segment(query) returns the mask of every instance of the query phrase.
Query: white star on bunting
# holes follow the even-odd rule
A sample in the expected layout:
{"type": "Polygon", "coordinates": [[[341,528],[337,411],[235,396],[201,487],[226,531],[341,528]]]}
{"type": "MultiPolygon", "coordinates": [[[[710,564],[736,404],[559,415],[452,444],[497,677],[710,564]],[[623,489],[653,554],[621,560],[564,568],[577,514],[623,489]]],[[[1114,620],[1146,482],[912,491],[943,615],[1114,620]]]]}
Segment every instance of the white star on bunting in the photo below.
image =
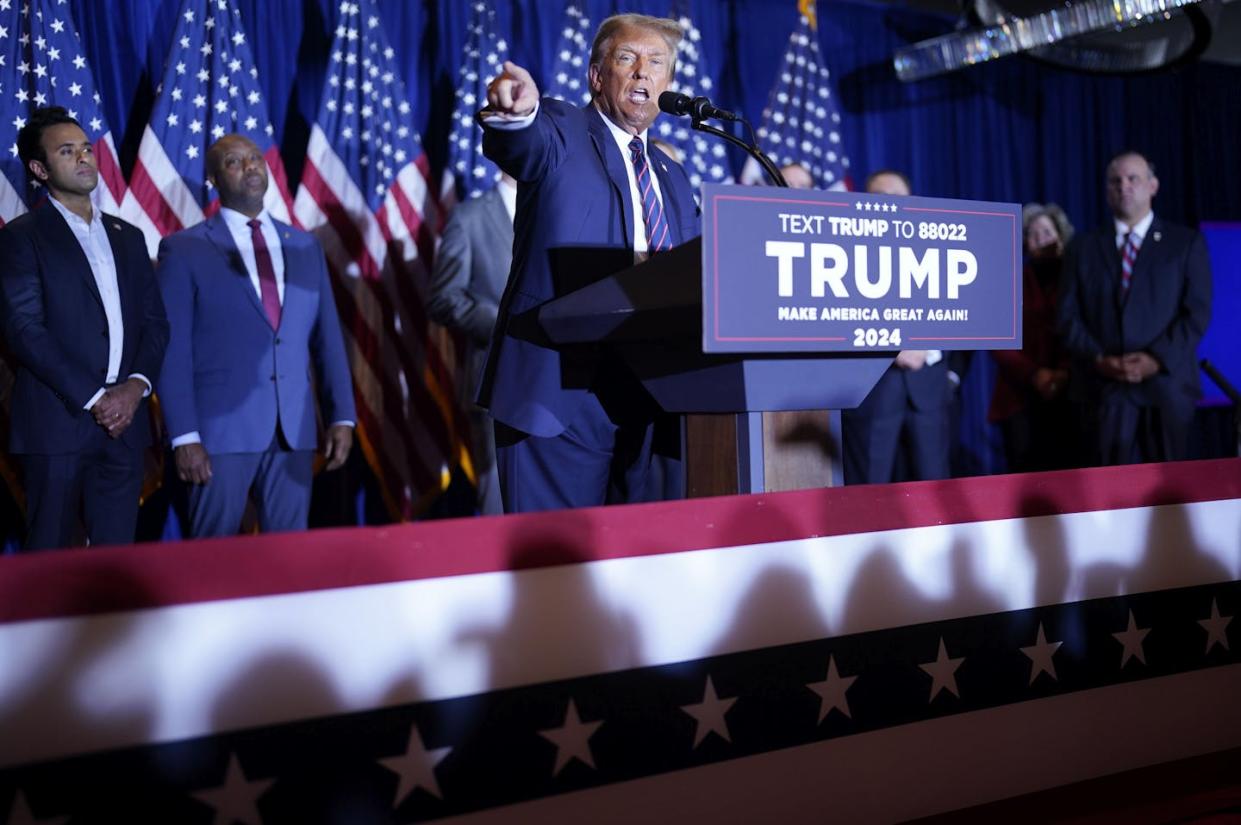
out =
{"type": "Polygon", "coordinates": [[[416,723],[411,729],[406,751],[402,755],[378,759],[381,765],[399,776],[399,782],[394,806],[399,807],[410,794],[420,787],[437,798],[443,798],[435,774],[435,767],[453,750],[448,747],[426,750],[422,740],[416,723]]]}
{"type": "Polygon", "coordinates": [[[1218,610],[1217,601],[1213,597],[1211,605],[1211,616],[1207,619],[1197,621],[1207,632],[1206,648],[1204,654],[1209,654],[1215,644],[1221,645],[1225,650],[1230,650],[1227,635],[1227,628],[1232,618],[1231,616],[1221,616],[1218,610]]]}
{"type": "Polygon", "coordinates": [[[589,743],[589,739],[603,723],[602,720],[591,722],[582,722],[573,700],[569,699],[564,724],[559,728],[540,730],[539,734],[557,746],[557,753],[552,776],[556,775],[573,759],[577,759],[594,770],[595,766],[589,743]]]}
{"type": "Polygon", "coordinates": [[[932,702],[941,691],[947,690],[959,698],[959,694],[954,673],[965,660],[965,657],[955,658],[949,658],[942,637],[940,637],[937,657],[935,661],[918,665],[933,678],[928,703],[932,702]]]}
{"type": "Polygon", "coordinates": [[[1045,637],[1043,626],[1040,622],[1037,629],[1035,645],[1019,648],[1031,661],[1031,671],[1028,683],[1032,685],[1038,676],[1043,673],[1047,673],[1052,679],[1058,681],[1053,659],[1054,654],[1062,644],[1062,641],[1048,642],[1045,637]]]}
{"type": "Polygon", "coordinates": [[[236,822],[240,822],[244,825],[262,825],[262,820],[257,807],[257,800],[274,783],[274,779],[250,781],[244,776],[236,754],[230,754],[227,770],[223,785],[192,793],[196,798],[215,809],[214,825],[232,825],[236,822]]]}
{"type": "Polygon", "coordinates": [[[1128,624],[1126,630],[1112,634],[1115,639],[1122,644],[1123,649],[1120,667],[1124,667],[1130,659],[1136,657],[1142,664],[1146,664],[1143,647],[1143,640],[1150,630],[1137,628],[1132,609],[1128,614],[1128,624]]]}
{"type": "Polygon", "coordinates": [[[702,702],[689,705],[681,706],[681,710],[696,719],[696,726],[693,747],[695,748],[713,731],[727,742],[731,742],[725,715],[736,701],[736,697],[720,699],[717,695],[711,678],[708,674],[702,702]]]}
{"type": "Polygon", "coordinates": [[[833,709],[837,710],[847,718],[851,718],[851,712],[848,703],[846,693],[856,679],[856,676],[842,677],[838,673],[833,657],[829,655],[829,660],[825,680],[807,684],[806,687],[817,694],[820,698],[820,704],[817,722],[821,723],[833,709]]]}

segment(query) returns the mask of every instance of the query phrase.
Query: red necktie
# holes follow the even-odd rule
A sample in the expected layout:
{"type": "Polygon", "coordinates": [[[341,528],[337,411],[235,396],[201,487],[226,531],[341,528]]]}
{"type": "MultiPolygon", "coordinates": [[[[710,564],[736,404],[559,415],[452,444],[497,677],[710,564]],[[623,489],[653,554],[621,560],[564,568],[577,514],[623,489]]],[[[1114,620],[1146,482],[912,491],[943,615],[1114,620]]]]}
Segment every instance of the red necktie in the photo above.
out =
{"type": "Polygon", "coordinates": [[[260,220],[254,219],[247,222],[250,226],[260,287],[261,300],[272,329],[278,329],[281,317],[281,307],[273,264],[266,242],[261,230],[260,220]]]}
{"type": "Polygon", "coordinates": [[[1139,249],[1138,238],[1134,232],[1129,232],[1125,237],[1122,247],[1121,257],[1122,261],[1122,280],[1121,289],[1122,295],[1127,295],[1132,280],[1133,266],[1139,249]]]}

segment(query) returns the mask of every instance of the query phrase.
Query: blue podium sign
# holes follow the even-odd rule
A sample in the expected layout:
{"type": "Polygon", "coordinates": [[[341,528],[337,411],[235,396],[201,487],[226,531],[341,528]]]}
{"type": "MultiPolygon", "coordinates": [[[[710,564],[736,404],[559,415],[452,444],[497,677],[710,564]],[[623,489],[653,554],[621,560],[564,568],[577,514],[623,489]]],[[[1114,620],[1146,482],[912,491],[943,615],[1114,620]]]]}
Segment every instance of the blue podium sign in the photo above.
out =
{"type": "Polygon", "coordinates": [[[893,351],[903,349],[1016,349],[1021,347],[1021,218],[1018,204],[705,184],[703,188],[703,351],[720,353],[893,351]]]}

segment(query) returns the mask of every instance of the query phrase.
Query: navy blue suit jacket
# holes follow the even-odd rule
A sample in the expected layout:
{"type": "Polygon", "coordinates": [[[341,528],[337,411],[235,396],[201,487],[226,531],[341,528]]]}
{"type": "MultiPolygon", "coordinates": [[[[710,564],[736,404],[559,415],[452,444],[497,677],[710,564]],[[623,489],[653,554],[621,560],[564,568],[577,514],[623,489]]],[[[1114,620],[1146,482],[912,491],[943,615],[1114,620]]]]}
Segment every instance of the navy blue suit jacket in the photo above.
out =
{"type": "MultiPolygon", "coordinates": [[[[65,219],[51,204],[45,204],[7,224],[0,232],[0,322],[16,363],[16,381],[12,398],[10,450],[16,454],[67,455],[86,448],[99,427],[84,406],[105,383],[109,348],[107,320],[102,300],[85,254],[65,219]]],[[[123,342],[118,381],[138,372],[154,382],[159,373],[170,330],[141,231],[113,215],[100,214],[116,265],[123,329],[123,342]]],[[[151,442],[147,411],[144,403],[121,438],[129,446],[140,449],[151,442]]]]}
{"type": "MultiPolygon", "coordinates": [[[[549,438],[562,432],[593,382],[594,365],[588,357],[580,361],[531,339],[534,334],[518,334],[512,319],[578,284],[632,266],[634,217],[626,168],[627,163],[598,111],[591,104],[578,108],[554,99],[544,99],[531,126],[511,132],[484,127],[484,153],[519,182],[512,272],[502,300],[478,399],[497,421],[524,432],[549,438]]],[[[647,151],[658,180],[674,245],[699,235],[698,210],[685,172],[660,152],[647,151]]]]}
{"type": "Polygon", "coordinates": [[[158,387],[168,431],[173,438],[197,430],[208,453],[263,452],[269,448],[278,422],[290,446],[299,450],[315,450],[318,434],[313,390],[316,380],[324,423],[356,419],[349,364],[322,248],[312,235],[276,221],[282,247],[272,253],[284,254],[284,296],[279,328],[273,331],[224,218],[219,214],[162,240],[159,250],[159,283],[172,325],[172,334],[158,387]]]}
{"type": "Polygon", "coordinates": [[[1197,231],[1154,218],[1135,260],[1129,295],[1121,295],[1121,263],[1112,223],[1076,238],[1067,255],[1059,311],[1059,324],[1065,346],[1076,360],[1070,391],[1079,399],[1102,401],[1124,399],[1139,406],[1190,405],[1201,394],[1196,350],[1210,320],[1212,287],[1209,258],[1203,236],[1197,231]],[[1095,356],[1147,351],[1162,364],[1159,373],[1138,385],[1105,380],[1093,369],[1095,356]]]}

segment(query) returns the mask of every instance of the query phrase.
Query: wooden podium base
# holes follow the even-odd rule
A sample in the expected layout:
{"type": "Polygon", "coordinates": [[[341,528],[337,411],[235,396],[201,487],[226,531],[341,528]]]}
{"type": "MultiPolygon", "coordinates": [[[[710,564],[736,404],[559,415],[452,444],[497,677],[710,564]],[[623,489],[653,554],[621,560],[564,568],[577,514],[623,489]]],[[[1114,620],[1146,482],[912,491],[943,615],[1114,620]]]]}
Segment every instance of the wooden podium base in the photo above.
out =
{"type": "Polygon", "coordinates": [[[832,466],[837,456],[829,419],[831,414],[825,410],[761,413],[761,450],[742,451],[748,434],[738,429],[749,425],[745,414],[690,414],[685,416],[686,493],[688,498],[694,498],[755,492],[772,492],[833,486],[837,474],[832,466]],[[761,476],[751,471],[748,464],[756,457],[762,460],[761,476]],[[761,490],[746,480],[761,477],[761,490]]]}

